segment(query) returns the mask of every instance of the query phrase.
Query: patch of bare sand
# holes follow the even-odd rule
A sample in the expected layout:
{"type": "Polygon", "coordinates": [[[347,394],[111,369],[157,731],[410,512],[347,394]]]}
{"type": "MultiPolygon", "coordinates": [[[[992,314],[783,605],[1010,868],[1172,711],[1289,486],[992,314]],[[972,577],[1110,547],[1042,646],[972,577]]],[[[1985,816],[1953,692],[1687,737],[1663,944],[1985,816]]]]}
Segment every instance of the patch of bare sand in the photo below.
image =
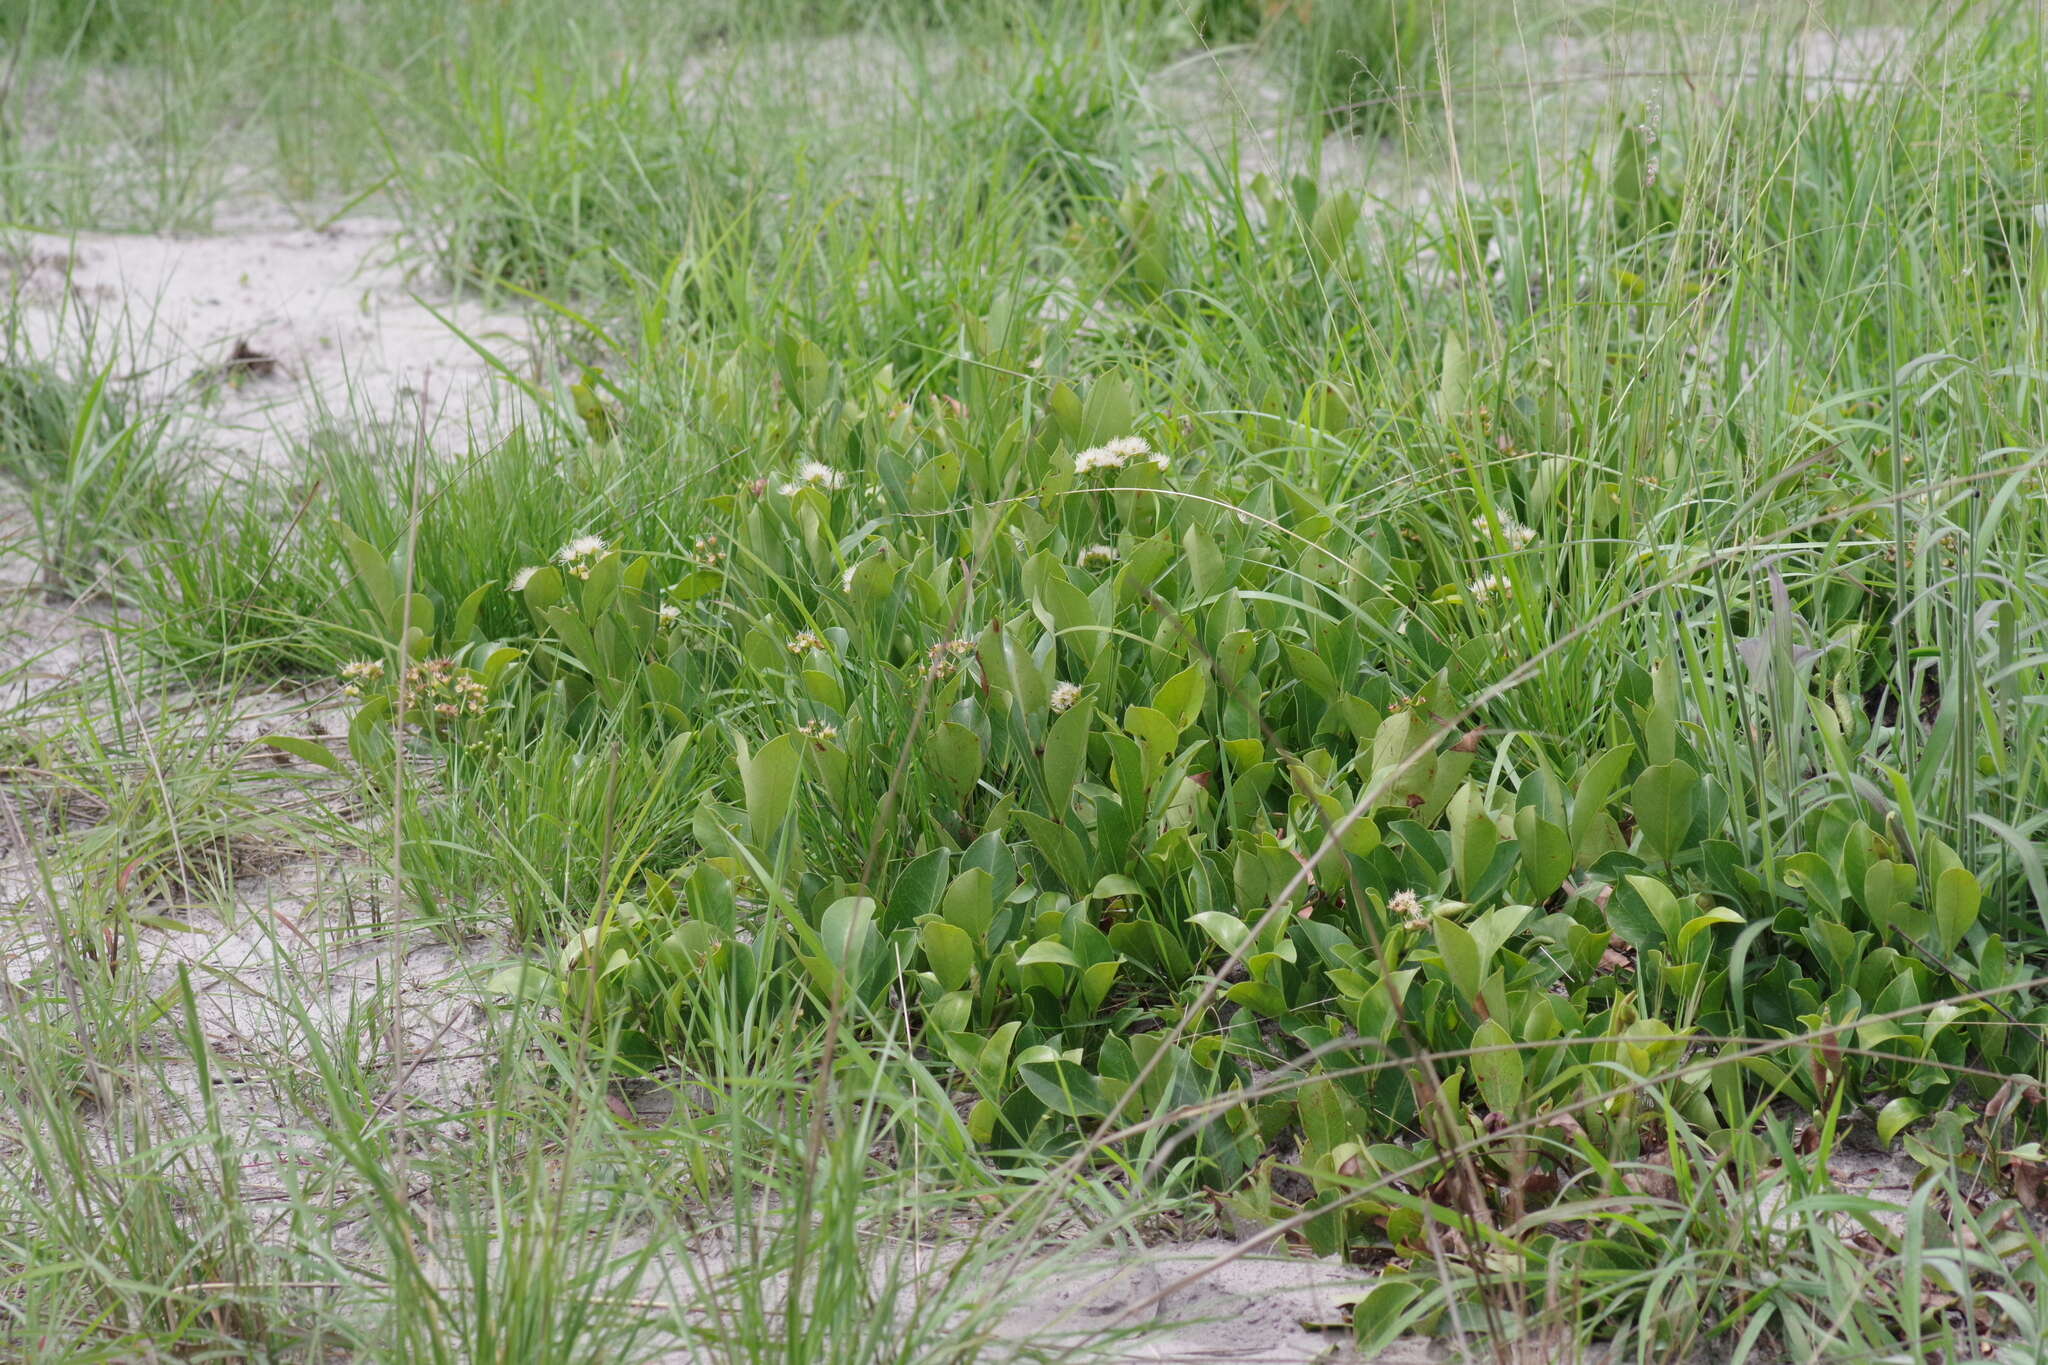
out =
{"type": "Polygon", "coordinates": [[[472,432],[499,432],[525,412],[518,391],[470,342],[531,377],[535,350],[529,319],[441,289],[410,272],[397,248],[398,223],[374,217],[345,218],[321,228],[286,228],[259,211],[254,225],[206,235],[17,234],[0,258],[21,314],[16,346],[41,363],[115,364],[115,378],[145,401],[178,411],[174,432],[243,466],[287,466],[294,446],[327,426],[391,425],[440,445],[458,445],[472,432]]]}
{"type": "MultiPolygon", "coordinates": [[[[308,836],[294,850],[275,845],[232,885],[185,901],[160,899],[127,907],[128,929],[100,945],[91,928],[116,874],[104,869],[76,873],[37,865],[42,851],[0,844],[0,981],[19,1016],[7,1023],[6,1036],[38,1018],[42,1027],[70,1028],[65,975],[75,970],[125,972],[122,991],[138,1012],[155,1015],[131,1045],[106,1050],[85,1033],[83,1059],[98,1095],[85,1124],[114,1160],[125,1132],[146,1131],[175,1143],[216,1129],[230,1136],[248,1197],[264,1199],[287,1167],[341,1176],[323,1131],[340,1121],[404,1122],[410,1146],[448,1150],[471,1138],[466,1116],[478,1109],[501,1051],[478,982],[514,950],[500,939],[454,939],[436,925],[390,923],[389,876],[357,848],[308,836]],[[334,1072],[363,1081],[351,1115],[334,1115],[314,1049],[330,1058],[334,1072]],[[94,945],[90,959],[58,952],[51,936],[58,926],[94,945]]],[[[1,795],[19,812],[22,794],[12,781],[1,795]]]]}
{"type": "Polygon", "coordinates": [[[373,822],[348,783],[262,742],[279,733],[329,741],[346,729],[347,706],[330,685],[229,689],[142,683],[122,666],[123,650],[104,606],[48,599],[26,553],[0,558],[0,707],[23,744],[45,737],[61,755],[95,731],[78,771],[47,771],[17,754],[0,755],[0,985],[9,1000],[59,1001],[66,966],[53,935],[111,931],[94,969],[130,971],[129,998],[176,1002],[190,982],[190,1013],[180,1003],[147,1032],[141,1053],[97,1059],[114,1091],[152,1111],[158,1130],[179,1135],[205,1129],[208,1091],[184,1029],[199,1029],[211,1063],[211,1098],[259,1163],[314,1142],[288,1091],[291,1076],[306,1080],[309,1033],[329,1054],[355,1057],[388,1088],[364,1103],[443,1115],[468,1105],[491,1055],[477,978],[514,951],[504,941],[457,940],[435,926],[394,924],[388,872],[366,851],[373,822]],[[136,831],[118,813],[136,788],[175,785],[199,764],[213,790],[204,813],[176,804],[136,831]]]}
{"type": "MultiPolygon", "coordinates": [[[[1373,1285],[1371,1274],[1336,1262],[1272,1254],[1238,1255],[1235,1244],[1216,1240],[1185,1241],[1118,1252],[1051,1240],[1029,1254],[1016,1255],[1009,1240],[1023,1231],[940,1221],[945,1226],[935,1242],[878,1235],[864,1240],[860,1254],[877,1300],[904,1322],[945,1323],[961,1342],[979,1342],[977,1360],[1054,1360],[1121,1362],[1241,1362],[1245,1365],[1369,1362],[1373,1365],[1417,1365],[1451,1358],[1437,1343],[1415,1339],[1368,1358],[1355,1351],[1344,1304],[1373,1285]]],[[[754,1274],[752,1257],[715,1210],[683,1249],[664,1249],[623,1293],[683,1305],[712,1293],[730,1276],[754,1274]]],[[[677,1341],[657,1357],[666,1365],[716,1358],[677,1341]]],[[[787,1290],[787,1276],[777,1272],[758,1286],[772,1314],[787,1290]]]]}
{"type": "Polygon", "coordinates": [[[1390,158],[1383,143],[1338,131],[1318,133],[1285,78],[1268,57],[1246,48],[1199,52],[1172,63],[1147,78],[1144,98],[1156,113],[1155,136],[1142,158],[1155,168],[1188,169],[1189,156],[1227,166],[1234,162],[1245,179],[1262,174],[1277,182],[1314,170],[1327,185],[1366,185],[1390,158]]]}
{"type": "Polygon", "coordinates": [[[474,980],[488,963],[503,959],[504,946],[480,940],[455,945],[418,929],[401,935],[348,933],[322,944],[331,929],[306,903],[282,902],[311,864],[266,879],[265,909],[248,906],[233,924],[208,915],[188,916],[189,934],[162,934],[153,945],[152,985],[175,990],[181,968],[194,987],[191,1020],[208,1044],[205,1072],[192,1060],[186,1039],[170,1040],[147,1065],[150,1104],[163,1132],[205,1132],[208,1103],[228,1114],[251,1179],[282,1161],[331,1163],[325,1140],[306,1115],[324,1113],[327,1099],[307,1058],[313,1043],[371,1081],[358,1099],[364,1116],[389,1123],[402,1113],[410,1143],[447,1149],[472,1135],[461,1115],[474,1112],[483,1099],[497,1052],[474,980]]]}
{"type": "Polygon", "coordinates": [[[86,666],[93,641],[100,637],[113,616],[103,602],[53,598],[45,587],[33,517],[25,501],[7,495],[0,484],[0,716],[79,675],[86,666]]]}
{"type": "MultiPolygon", "coordinates": [[[[1000,1329],[1005,1336],[1039,1346],[1092,1343],[1116,1359],[1147,1362],[1212,1361],[1273,1363],[1352,1359],[1344,1302],[1372,1285],[1373,1276],[1338,1262],[1272,1255],[1238,1256],[1234,1243],[1199,1241],[1153,1248],[1128,1256],[1065,1257],[1051,1265],[1039,1290],[1005,1317],[1000,1329]]],[[[1434,1359],[1427,1345],[1404,1346],[1400,1352],[1376,1358],[1389,1364],[1434,1359]]]]}
{"type": "Polygon", "coordinates": [[[1525,93],[1536,106],[1591,112],[1625,96],[1657,104],[1660,90],[1679,85],[1694,87],[1734,81],[1797,80],[1810,100],[1863,90],[1886,81],[1909,77],[1917,53],[1912,29],[1887,25],[1836,27],[1813,24],[1793,30],[1737,27],[1682,35],[1635,30],[1593,35],[1569,34],[1510,44],[1502,51],[1503,93],[1525,93]]]}

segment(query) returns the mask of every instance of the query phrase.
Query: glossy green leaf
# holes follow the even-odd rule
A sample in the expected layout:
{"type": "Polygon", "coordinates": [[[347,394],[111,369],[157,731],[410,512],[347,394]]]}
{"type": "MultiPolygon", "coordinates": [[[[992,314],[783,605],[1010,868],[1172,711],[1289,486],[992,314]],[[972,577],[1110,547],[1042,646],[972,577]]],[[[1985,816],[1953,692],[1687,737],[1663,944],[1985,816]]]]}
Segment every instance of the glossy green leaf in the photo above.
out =
{"type": "Polygon", "coordinates": [[[1623,745],[1608,750],[1589,762],[1581,772],[1574,787],[1568,833],[1575,856],[1582,866],[1589,862],[1585,852],[1596,829],[1595,822],[1618,789],[1633,755],[1632,746],[1623,745]]]}
{"type": "Polygon", "coordinates": [[[1686,762],[1676,759],[1643,770],[1631,792],[1631,809],[1649,848],[1659,857],[1668,861],[1689,846],[1689,834],[1695,818],[1700,781],[1698,773],[1686,762]]]}
{"type": "Polygon", "coordinates": [[[1418,1324],[1427,1305],[1423,1300],[1424,1286],[1411,1280],[1385,1277],[1374,1283],[1352,1308],[1353,1333],[1357,1349],[1363,1356],[1372,1357],[1385,1352],[1418,1324]]]}
{"type": "Polygon", "coordinates": [[[1196,664],[1182,670],[1160,686],[1154,697],[1153,709],[1164,715],[1174,726],[1177,731],[1184,730],[1199,719],[1207,694],[1207,678],[1203,666],[1196,664]]]}
{"type": "Polygon", "coordinates": [[[1435,941],[1447,976],[1454,990],[1468,1005],[1477,999],[1485,975],[1486,963],[1479,943],[1466,928],[1445,916],[1439,914],[1434,920],[1435,941]]]}
{"type": "Polygon", "coordinates": [[[1544,818],[1534,806],[1516,811],[1515,826],[1520,871],[1532,897],[1540,901],[1548,898],[1563,882],[1571,871],[1573,850],[1567,829],[1544,818]]]}
{"type": "Polygon", "coordinates": [[[1208,595],[1224,585],[1224,560],[1213,539],[1197,524],[1190,524],[1182,536],[1182,545],[1185,556],[1185,564],[1196,593],[1208,595]]]}
{"type": "Polygon", "coordinates": [[[929,920],[919,928],[919,936],[927,961],[943,988],[949,991],[958,990],[965,986],[972,975],[976,960],[973,942],[964,930],[943,920],[929,920]]]}
{"type": "Polygon", "coordinates": [[[850,976],[877,944],[874,923],[876,904],[872,898],[849,896],[834,901],[820,917],[818,935],[826,957],[850,976]]]}
{"type": "Polygon", "coordinates": [[[1446,813],[1451,843],[1451,860],[1455,883],[1460,895],[1469,898],[1484,879],[1491,864],[1498,841],[1498,831],[1480,789],[1468,783],[1461,787],[1448,805],[1446,813]]]}
{"type": "Polygon", "coordinates": [[[1195,924],[1220,948],[1227,954],[1238,954],[1250,941],[1250,930],[1240,918],[1220,911],[1204,911],[1190,917],[1190,922],[1195,924]]]}
{"type": "Polygon", "coordinates": [[[800,772],[800,754],[795,736],[784,734],[769,741],[750,754],[742,741],[738,754],[751,840],[758,849],[766,850],[775,836],[780,832],[793,804],[800,772]]]}
{"type": "Polygon", "coordinates": [[[391,617],[398,599],[399,586],[384,555],[366,541],[345,528],[337,528],[337,535],[349,560],[358,586],[362,589],[378,619],[383,622],[391,617]]]}
{"type": "Polygon", "coordinates": [[[1982,894],[1976,877],[1962,866],[1950,866],[1937,877],[1934,889],[1934,903],[1936,926],[1942,954],[1953,954],[1978,917],[1982,894]]]}
{"type": "Polygon", "coordinates": [[[1019,1077],[1034,1096],[1055,1112],[1072,1117],[1099,1117],[1107,1113],[1108,1107],[1101,1094],[1096,1078],[1083,1067],[1064,1059],[1044,1061],[1020,1062],[1017,1069],[1019,1077]]]}
{"type": "Polygon", "coordinates": [[[1004,668],[1012,691],[1025,716],[1036,717],[1046,713],[1049,701],[1050,685],[1032,652],[1015,631],[1006,631],[1002,638],[1004,668]]]}
{"type": "Polygon", "coordinates": [[[1048,730],[1042,758],[1042,766],[1050,815],[1056,820],[1064,819],[1071,807],[1073,790],[1083,771],[1086,760],[1088,737],[1092,721],[1093,709],[1085,700],[1077,703],[1054,721],[1048,730]]]}
{"type": "Polygon", "coordinates": [[[1876,1124],[1877,1135],[1881,1145],[1888,1148],[1901,1131],[1924,1116],[1926,1111],[1918,1101],[1906,1096],[1899,1096],[1889,1101],[1879,1113],[1876,1124]]]}
{"type": "Polygon", "coordinates": [[[1136,740],[1142,760],[1143,782],[1148,791],[1176,752],[1179,730],[1164,714],[1150,707],[1132,706],[1126,709],[1123,728],[1136,740]]]}
{"type": "Polygon", "coordinates": [[[919,468],[911,479],[909,489],[910,506],[915,512],[933,512],[941,510],[953,500],[960,480],[961,464],[959,457],[950,451],[941,453],[919,468]]]}
{"type": "Polygon", "coordinates": [[[1746,922],[1735,910],[1723,907],[1716,907],[1687,920],[1681,928],[1675,939],[1675,949],[1678,955],[1684,955],[1693,941],[1715,925],[1740,925],[1746,922]]]}
{"type": "Polygon", "coordinates": [[[1498,1021],[1488,1018],[1472,1033],[1471,1046],[1474,1050],[1469,1059],[1472,1072],[1488,1108],[1496,1114],[1511,1115],[1518,1110],[1525,1081],[1524,1063],[1511,1035],[1498,1021]]]}
{"type": "Polygon", "coordinates": [[[960,927],[977,943],[983,942],[991,925],[995,909],[993,883],[990,873],[985,868],[973,867],[965,870],[955,878],[942,897],[940,913],[946,921],[960,927]]]}
{"type": "Polygon", "coordinates": [[[1918,889],[1918,873],[1911,865],[1877,857],[1867,864],[1864,875],[1862,902],[1865,910],[1876,923],[1883,926],[1895,926],[1910,908],[1918,889]]]}
{"type": "Polygon", "coordinates": [[[932,767],[945,783],[955,801],[964,801],[973,790],[982,773],[984,758],[980,737],[970,728],[948,720],[940,724],[933,733],[931,747],[932,767]]]}

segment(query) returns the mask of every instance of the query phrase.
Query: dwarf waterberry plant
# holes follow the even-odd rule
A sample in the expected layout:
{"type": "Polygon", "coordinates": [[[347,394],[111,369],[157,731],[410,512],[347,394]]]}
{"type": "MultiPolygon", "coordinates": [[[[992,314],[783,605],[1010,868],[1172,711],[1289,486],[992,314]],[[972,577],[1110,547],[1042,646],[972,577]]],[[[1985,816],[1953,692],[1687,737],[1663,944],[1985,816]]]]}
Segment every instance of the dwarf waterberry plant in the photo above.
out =
{"type": "Polygon", "coordinates": [[[1461,5],[1422,0],[930,0],[353,6],[33,0],[0,10],[0,204],[8,221],[0,470],[21,492],[0,687],[0,832],[14,915],[0,1040],[14,1085],[0,1125],[0,1355],[10,1359],[919,1360],[1076,1356],[1201,1310],[1193,1268],[1074,1326],[1015,1311],[1055,1240],[1090,1268],[1186,1237],[1201,1268],[1349,1279],[1315,1329],[1644,1360],[2033,1359],[2043,1317],[2048,929],[2048,531],[2044,531],[2048,91],[2038,4],[1461,5]],[[289,195],[204,313],[282,287],[302,261],[347,248],[367,330],[191,328],[220,354],[132,346],[111,311],[260,185],[289,195]],[[460,362],[374,364],[407,308],[460,362]]]}
{"type": "MultiPolygon", "coordinates": [[[[608,719],[637,745],[687,741],[724,772],[698,795],[685,848],[615,879],[547,968],[521,967],[506,986],[616,1040],[629,1067],[687,1058],[714,1021],[765,999],[817,1017],[903,1018],[944,1068],[962,1142],[997,1159],[1074,1153],[1108,1119],[1137,1135],[1093,1149],[1235,1191],[1285,1149],[1333,1201],[1352,1175],[1469,1144],[1500,1125],[1566,1124],[1579,1142],[1513,1158],[1563,1173],[1675,1116],[1703,1131],[1732,1131],[1759,1108],[1869,1105],[1886,1137],[1958,1093],[2039,1067],[2041,1004],[1987,904],[1986,873],[1889,802],[1786,803],[1791,792],[1715,771],[1677,655],[1627,667],[1604,708],[1613,742],[1567,769],[1482,724],[1522,633],[1516,570],[1450,578],[1472,563],[1541,564],[1548,551],[1520,505],[1452,516],[1439,581],[1396,528],[1344,536],[1275,478],[1250,503],[1194,436],[1170,426],[1141,439],[1125,381],[1108,375],[1035,403],[1020,383],[986,447],[947,408],[919,420],[837,399],[789,420],[834,453],[772,487],[737,481],[681,566],[624,547],[629,533],[582,536],[513,583],[533,626],[516,644],[420,633],[417,647],[496,658],[514,743],[608,719]],[[1653,1094],[1618,1082],[1676,1070],[1681,1078],[1653,1094]],[[713,697],[730,721],[714,733],[697,719],[713,697]]],[[[1310,1225],[1318,1246],[1402,1241],[1420,1230],[1370,1200],[1310,1225]]],[[[820,369],[819,395],[858,389],[836,363],[820,369]]]]}

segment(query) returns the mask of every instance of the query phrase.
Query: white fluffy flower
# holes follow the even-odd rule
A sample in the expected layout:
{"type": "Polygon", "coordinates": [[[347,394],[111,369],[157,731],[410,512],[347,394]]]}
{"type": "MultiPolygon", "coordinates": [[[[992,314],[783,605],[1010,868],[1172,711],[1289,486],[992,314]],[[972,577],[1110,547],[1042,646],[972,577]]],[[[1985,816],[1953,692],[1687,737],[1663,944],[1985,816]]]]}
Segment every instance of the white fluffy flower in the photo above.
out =
{"type": "Polygon", "coordinates": [[[1082,690],[1080,686],[1070,682],[1059,682],[1051,690],[1049,696],[1049,706],[1054,713],[1065,713],[1081,698],[1082,690]]]}
{"type": "Polygon", "coordinates": [[[1484,604],[1497,595],[1504,594],[1512,590],[1512,582],[1504,576],[1496,574],[1488,574],[1477,579],[1468,585],[1465,596],[1474,604],[1484,604]]]}
{"type": "Polygon", "coordinates": [[[1096,544],[1083,549],[1079,554],[1076,561],[1078,568],[1091,569],[1117,562],[1121,556],[1115,547],[1107,544],[1096,544]]]}
{"type": "Polygon", "coordinates": [[[671,624],[679,620],[682,614],[680,608],[673,604],[663,604],[658,611],[658,619],[664,624],[671,624]]]}
{"type": "Polygon", "coordinates": [[[1387,902],[1387,909],[1390,915],[1399,919],[1406,928],[1419,929],[1428,926],[1428,915],[1416,891],[1404,889],[1395,893],[1387,902]]]}
{"type": "Polygon", "coordinates": [[[515,572],[508,585],[508,591],[516,593],[521,592],[526,588],[533,577],[539,570],[541,566],[524,566],[515,572]]]}
{"type": "Polygon", "coordinates": [[[1107,447],[1093,447],[1078,453],[1073,461],[1076,475],[1083,475],[1102,470],[1124,468],[1126,461],[1125,456],[1107,447]]]}
{"type": "Polygon", "coordinates": [[[846,486],[846,476],[841,472],[819,461],[807,461],[800,466],[797,472],[797,482],[784,484],[781,490],[786,494],[793,493],[805,487],[814,487],[829,491],[839,490],[846,486]]]}
{"type": "Polygon", "coordinates": [[[594,535],[585,535],[573,539],[558,550],[554,558],[571,576],[586,580],[590,577],[595,561],[607,551],[608,547],[604,538],[594,535]]]}
{"type": "MultiPolygon", "coordinates": [[[[1511,518],[1502,516],[1499,520],[1502,537],[1513,548],[1525,548],[1537,538],[1535,530],[1511,518]]],[[[1472,527],[1483,536],[1489,533],[1489,525],[1487,517],[1483,515],[1473,518],[1472,527]]]]}
{"type": "MultiPolygon", "coordinates": [[[[1123,467],[1129,460],[1146,459],[1156,469],[1163,472],[1169,468],[1170,461],[1163,453],[1155,452],[1143,436],[1127,435],[1110,441],[1095,453],[1114,457],[1114,463],[1104,467],[1123,467]]],[[[1077,458],[1077,472],[1086,472],[1080,470],[1077,458]]]]}

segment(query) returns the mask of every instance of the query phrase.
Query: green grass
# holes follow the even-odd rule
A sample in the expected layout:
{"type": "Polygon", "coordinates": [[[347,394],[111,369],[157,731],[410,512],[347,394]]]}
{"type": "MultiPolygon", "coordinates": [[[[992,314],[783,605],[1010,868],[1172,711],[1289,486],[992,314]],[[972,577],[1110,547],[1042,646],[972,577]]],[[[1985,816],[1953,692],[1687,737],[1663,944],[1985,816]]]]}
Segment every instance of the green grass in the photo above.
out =
{"type": "Polygon", "coordinates": [[[109,662],[9,706],[3,787],[22,986],[4,1041],[19,1064],[0,1136],[0,1334],[22,1359],[242,1356],[454,1361],[978,1359],[1027,1285],[1042,1228],[1065,1221],[1105,1245],[1178,1226],[1346,1257],[1378,1276],[1353,1318],[1366,1344],[1420,1332],[1484,1349],[1533,1335],[1637,1359],[2038,1358],[2048,918],[2042,283],[2048,276],[2048,33],[2030,6],[1832,7],[1829,22],[1912,25],[1874,80],[1829,84],[1783,64],[1806,9],[1520,7],[1168,5],[1125,0],[692,8],[429,4],[296,28],[282,6],[41,7],[14,29],[24,81],[81,95],[75,127],[0,108],[35,154],[0,171],[0,215],[37,224],[202,223],[227,194],[226,151],[315,222],[360,194],[400,214],[422,267],[532,311],[547,335],[528,420],[441,457],[365,432],[312,442],[289,474],[219,485],[114,381],[120,361],[17,355],[0,375],[0,460],[36,531],[23,611],[56,590],[105,598],[109,662]],[[1269,119],[1289,162],[1176,125],[1173,85],[1236,70],[1215,117],[1269,119]],[[1920,1178],[1909,1195],[1845,1187],[1839,1153],[1884,1151],[1920,1178]],[[196,953],[184,921],[255,952],[236,968],[196,953]],[[1553,36],[1611,38],[1611,82],[1553,36]],[[319,868],[289,905],[253,869],[319,868]],[[286,717],[235,723],[232,708],[296,692],[286,717]],[[109,161],[82,148],[145,107],[109,161]]]}
{"type": "Polygon", "coordinates": [[[152,414],[131,414],[109,386],[110,368],[70,378],[33,365],[0,367],[0,468],[20,491],[34,527],[42,577],[50,586],[88,592],[113,572],[124,541],[147,534],[155,515],[178,487],[180,456],[163,448],[163,421],[152,414]]]}

